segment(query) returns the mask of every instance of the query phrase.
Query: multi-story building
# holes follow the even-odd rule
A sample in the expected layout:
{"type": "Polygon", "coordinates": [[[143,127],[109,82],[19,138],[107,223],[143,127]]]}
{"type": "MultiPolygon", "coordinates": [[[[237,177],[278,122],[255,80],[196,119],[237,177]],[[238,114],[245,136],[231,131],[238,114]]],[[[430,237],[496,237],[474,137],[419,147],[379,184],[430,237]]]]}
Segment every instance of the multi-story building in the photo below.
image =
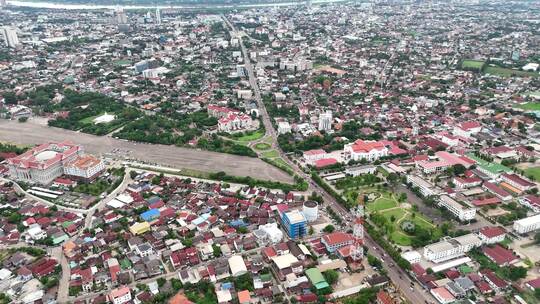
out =
{"type": "Polygon", "coordinates": [[[484,244],[493,244],[501,242],[505,239],[506,235],[506,232],[504,228],[500,227],[483,227],[478,233],[478,235],[482,240],[484,244]]]}
{"type": "Polygon", "coordinates": [[[15,48],[20,45],[19,39],[18,38],[16,29],[12,27],[7,27],[7,26],[2,28],[2,32],[6,46],[11,48],[15,48]]]}
{"type": "Polygon", "coordinates": [[[436,263],[444,262],[445,261],[462,256],[465,253],[476,247],[482,246],[482,239],[478,235],[474,234],[468,234],[454,238],[448,238],[441,241],[424,247],[424,257],[429,261],[436,263]]]}
{"type": "Polygon", "coordinates": [[[514,222],[513,228],[515,232],[519,234],[523,234],[540,229],[540,214],[538,214],[533,216],[521,219],[514,222]]]}
{"type": "Polygon", "coordinates": [[[388,148],[381,142],[377,141],[366,141],[359,139],[352,143],[345,145],[344,150],[344,155],[346,159],[350,159],[356,161],[360,160],[365,159],[369,161],[373,161],[382,157],[388,156],[389,152],[388,148]]]}
{"type": "Polygon", "coordinates": [[[438,205],[445,208],[461,221],[469,221],[474,219],[476,214],[476,208],[465,206],[456,201],[448,195],[441,195],[439,199],[438,205]]]}
{"type": "Polygon", "coordinates": [[[501,179],[513,187],[518,189],[520,191],[527,191],[535,187],[535,184],[531,182],[526,180],[515,174],[513,174],[505,173],[501,175],[501,179]]]}
{"type": "Polygon", "coordinates": [[[284,212],[281,217],[283,225],[289,237],[293,239],[300,238],[306,235],[307,229],[306,230],[307,221],[303,213],[297,210],[292,211],[284,212]]]}
{"type": "Polygon", "coordinates": [[[412,184],[414,188],[415,187],[419,187],[418,188],[421,194],[425,197],[434,195],[438,195],[440,193],[437,187],[434,185],[417,176],[411,175],[407,175],[407,182],[412,184]]]}
{"type": "Polygon", "coordinates": [[[82,153],[83,147],[67,142],[61,143],[48,143],[40,145],[16,157],[8,159],[8,166],[11,177],[21,181],[38,183],[43,184],[49,184],[56,178],[60,176],[64,173],[64,166],[77,158],[82,153]]]}
{"type": "Polygon", "coordinates": [[[221,132],[228,132],[245,130],[251,128],[253,124],[252,118],[248,115],[240,112],[236,110],[225,107],[214,105],[208,105],[208,115],[218,118],[218,130],[221,132]]]}
{"type": "Polygon", "coordinates": [[[121,304],[129,302],[132,300],[131,292],[129,287],[124,286],[116,289],[112,290],[109,295],[109,300],[114,304],[121,304]]]}
{"type": "Polygon", "coordinates": [[[340,248],[353,244],[355,240],[353,236],[350,234],[338,231],[331,233],[323,236],[321,239],[322,244],[324,244],[328,252],[332,253],[339,249],[340,248]]]}
{"type": "Polygon", "coordinates": [[[330,131],[332,128],[332,113],[331,111],[327,111],[327,112],[319,114],[319,119],[318,130],[323,131],[330,131]]]}
{"type": "Polygon", "coordinates": [[[74,160],[64,165],[64,174],[77,179],[81,179],[87,181],[94,180],[99,174],[105,170],[105,166],[102,160],[90,155],[78,156],[75,160],[74,160]]]}

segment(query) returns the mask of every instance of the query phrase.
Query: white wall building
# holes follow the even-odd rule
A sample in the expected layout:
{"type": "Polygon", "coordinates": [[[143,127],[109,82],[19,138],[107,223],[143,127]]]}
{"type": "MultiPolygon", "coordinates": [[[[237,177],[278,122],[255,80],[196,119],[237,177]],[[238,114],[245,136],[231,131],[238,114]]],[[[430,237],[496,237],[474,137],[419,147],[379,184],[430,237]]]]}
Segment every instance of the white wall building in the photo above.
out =
{"type": "Polygon", "coordinates": [[[469,251],[473,248],[481,246],[483,242],[478,235],[472,233],[454,238],[449,238],[433,244],[424,247],[424,252],[423,254],[426,259],[435,263],[438,263],[462,256],[465,253],[469,251]]]}
{"type": "Polygon", "coordinates": [[[438,205],[445,208],[449,211],[457,218],[461,221],[469,221],[474,219],[476,215],[476,208],[464,206],[447,195],[443,195],[439,197],[439,201],[438,205]]]}
{"type": "Polygon", "coordinates": [[[364,159],[369,161],[373,161],[378,159],[382,157],[388,156],[389,152],[388,148],[382,142],[376,141],[364,141],[360,139],[353,142],[355,143],[350,143],[344,146],[344,157],[351,160],[358,161],[364,159]]]}
{"type": "Polygon", "coordinates": [[[540,229],[540,214],[538,214],[533,216],[521,219],[514,222],[513,228],[515,232],[519,234],[523,234],[540,229]]]}
{"type": "Polygon", "coordinates": [[[19,39],[18,38],[16,29],[12,27],[7,27],[7,26],[2,28],[2,32],[6,46],[11,48],[15,48],[20,45],[19,39]]]}
{"type": "Polygon", "coordinates": [[[422,195],[426,197],[428,196],[437,195],[440,193],[438,188],[434,185],[417,176],[411,175],[407,175],[406,179],[408,183],[412,183],[413,187],[418,187],[419,190],[422,195]]]}
{"type": "Polygon", "coordinates": [[[332,128],[332,119],[333,119],[331,111],[327,111],[327,112],[319,114],[318,129],[318,130],[323,131],[330,131],[332,128]]]}

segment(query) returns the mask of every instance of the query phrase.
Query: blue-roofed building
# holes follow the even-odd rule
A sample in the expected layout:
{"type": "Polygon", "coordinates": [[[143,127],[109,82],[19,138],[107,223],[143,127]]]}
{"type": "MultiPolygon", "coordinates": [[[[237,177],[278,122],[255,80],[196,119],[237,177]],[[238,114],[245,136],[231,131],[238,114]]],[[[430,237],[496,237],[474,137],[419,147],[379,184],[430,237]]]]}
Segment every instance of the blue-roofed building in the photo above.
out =
{"type": "Polygon", "coordinates": [[[230,226],[235,228],[240,227],[244,227],[248,225],[243,221],[244,220],[239,219],[237,220],[236,220],[229,222],[229,224],[230,226]]]}
{"type": "Polygon", "coordinates": [[[149,210],[144,212],[140,215],[143,220],[147,222],[149,222],[159,218],[160,214],[160,211],[157,209],[151,209],[149,210]]]}
{"type": "Polygon", "coordinates": [[[304,237],[307,232],[306,225],[307,227],[307,221],[303,213],[297,210],[287,212],[283,212],[281,217],[283,225],[286,231],[290,238],[294,239],[304,237]]]}

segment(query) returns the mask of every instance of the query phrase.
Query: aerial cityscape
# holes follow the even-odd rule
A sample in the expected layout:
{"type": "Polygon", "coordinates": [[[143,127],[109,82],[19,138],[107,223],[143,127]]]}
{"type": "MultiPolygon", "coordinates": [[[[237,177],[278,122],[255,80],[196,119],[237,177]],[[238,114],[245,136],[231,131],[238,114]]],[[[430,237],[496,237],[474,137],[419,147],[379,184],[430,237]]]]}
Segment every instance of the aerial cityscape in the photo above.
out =
{"type": "Polygon", "coordinates": [[[540,303],[540,0],[113,0],[0,0],[0,304],[108,303],[231,304],[272,303],[409,304],[540,303]]]}

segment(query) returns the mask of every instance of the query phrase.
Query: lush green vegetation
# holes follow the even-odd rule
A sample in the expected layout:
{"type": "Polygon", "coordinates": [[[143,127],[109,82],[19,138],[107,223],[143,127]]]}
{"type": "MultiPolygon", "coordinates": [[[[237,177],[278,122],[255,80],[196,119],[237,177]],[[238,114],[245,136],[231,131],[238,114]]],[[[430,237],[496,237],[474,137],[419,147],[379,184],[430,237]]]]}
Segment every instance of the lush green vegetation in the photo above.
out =
{"type": "Polygon", "coordinates": [[[114,134],[116,137],[135,141],[169,145],[183,145],[197,136],[201,136],[203,128],[217,125],[216,118],[208,116],[207,112],[203,111],[193,113],[184,115],[177,114],[171,119],[162,115],[144,116],[125,125],[123,129],[114,134]]]}
{"type": "Polygon", "coordinates": [[[347,298],[342,302],[345,304],[367,304],[372,303],[375,301],[376,295],[378,291],[378,288],[373,287],[371,288],[367,288],[360,290],[360,292],[351,297],[347,298]]]}
{"type": "MultiPolygon", "coordinates": [[[[15,145],[4,143],[0,143],[0,152],[3,153],[14,153],[18,155],[23,153],[28,150],[28,147],[23,147],[15,145]]],[[[0,156],[0,161],[3,160],[0,156]]]]}
{"type": "Polygon", "coordinates": [[[486,66],[482,69],[484,73],[503,77],[516,77],[514,76],[523,77],[538,77],[538,73],[519,70],[508,68],[501,67],[497,66],[486,66]]]}
{"type": "Polygon", "coordinates": [[[293,185],[272,181],[266,181],[254,179],[248,176],[246,177],[240,177],[227,175],[225,172],[218,172],[209,174],[210,179],[228,182],[248,185],[252,187],[262,187],[272,189],[280,189],[285,192],[289,192],[295,190],[303,191],[307,190],[308,186],[307,182],[298,176],[294,176],[295,184],[293,185]]]}
{"type": "Polygon", "coordinates": [[[229,136],[236,141],[242,142],[246,142],[245,143],[257,140],[261,138],[265,135],[265,131],[262,129],[255,131],[249,131],[241,133],[236,133],[229,136]]]}
{"type": "Polygon", "coordinates": [[[524,109],[522,110],[533,111],[540,111],[540,102],[530,102],[516,106],[519,108],[524,109]]]}
{"type": "Polygon", "coordinates": [[[394,246],[387,242],[382,233],[374,228],[372,225],[367,222],[364,222],[364,226],[369,235],[373,238],[373,240],[381,246],[392,258],[398,265],[400,267],[407,270],[410,269],[410,263],[406,260],[402,258],[400,252],[396,250],[394,246]]]}
{"type": "Polygon", "coordinates": [[[199,148],[211,151],[233,154],[252,157],[257,157],[257,154],[250,148],[246,146],[238,144],[234,142],[229,140],[225,140],[221,138],[214,133],[210,138],[203,138],[199,139],[197,146],[199,148]]]}
{"type": "Polygon", "coordinates": [[[261,142],[256,144],[255,143],[254,148],[257,150],[267,150],[271,148],[271,145],[267,143],[261,142]]]}
{"type": "Polygon", "coordinates": [[[338,180],[335,185],[337,189],[343,190],[344,189],[354,188],[368,185],[372,186],[376,183],[382,182],[381,181],[381,179],[375,175],[371,174],[363,174],[355,177],[349,176],[345,178],[338,180]]]}
{"type": "MultiPolygon", "coordinates": [[[[70,113],[65,117],[59,117],[54,120],[50,120],[48,124],[52,126],[72,130],[79,130],[85,133],[100,135],[108,134],[126,123],[136,119],[142,114],[137,110],[126,106],[112,98],[98,93],[90,92],[85,92],[81,93],[69,90],[65,90],[64,97],[60,103],[51,105],[48,104],[44,105],[44,111],[64,111],[70,113]],[[117,116],[112,122],[95,124],[93,119],[105,113],[117,116]]],[[[41,93],[36,96],[35,102],[40,104],[47,96],[41,93]]]]}
{"type": "Polygon", "coordinates": [[[540,167],[535,167],[533,168],[527,168],[525,171],[525,173],[526,177],[531,178],[529,179],[535,180],[539,182],[540,182],[540,167]]]}
{"type": "Polygon", "coordinates": [[[463,60],[461,64],[461,68],[465,70],[467,70],[480,71],[483,66],[485,63],[484,61],[476,60],[463,60]]]}
{"type": "Polygon", "coordinates": [[[261,156],[264,158],[274,158],[279,157],[279,152],[275,150],[269,150],[271,151],[266,151],[261,153],[261,156]]]}

